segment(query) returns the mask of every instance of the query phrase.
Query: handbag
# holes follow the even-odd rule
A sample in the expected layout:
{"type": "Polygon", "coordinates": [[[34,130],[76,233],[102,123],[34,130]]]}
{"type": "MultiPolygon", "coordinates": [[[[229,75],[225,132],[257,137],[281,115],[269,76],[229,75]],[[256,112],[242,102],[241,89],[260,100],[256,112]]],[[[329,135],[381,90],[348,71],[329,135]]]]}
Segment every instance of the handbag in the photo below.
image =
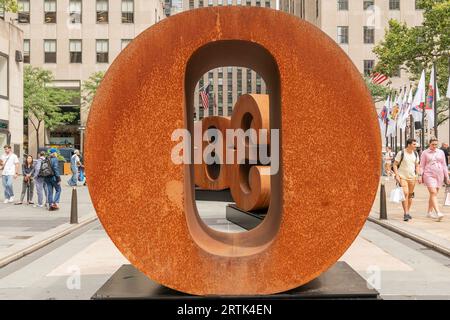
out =
{"type": "Polygon", "coordinates": [[[395,203],[400,203],[404,201],[405,199],[404,191],[403,190],[401,186],[397,186],[396,188],[391,191],[390,196],[390,202],[395,203]]]}
{"type": "Polygon", "coordinates": [[[444,206],[450,206],[450,186],[446,186],[445,191],[445,195],[444,206]]]}

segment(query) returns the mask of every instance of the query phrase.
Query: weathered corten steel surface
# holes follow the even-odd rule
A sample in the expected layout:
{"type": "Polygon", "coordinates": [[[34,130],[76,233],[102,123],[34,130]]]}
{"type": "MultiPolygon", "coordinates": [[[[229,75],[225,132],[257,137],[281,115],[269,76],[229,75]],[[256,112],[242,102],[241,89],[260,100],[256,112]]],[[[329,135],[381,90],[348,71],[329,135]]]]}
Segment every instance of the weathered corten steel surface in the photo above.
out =
{"type": "Polygon", "coordinates": [[[188,11],[164,20],[139,35],[111,65],[93,103],[87,127],[86,164],[90,193],[99,217],[109,236],[129,261],[151,278],[168,287],[193,294],[265,294],[285,291],[310,281],[332,266],[352,243],[363,226],[376,194],[380,170],[380,138],[374,105],[359,72],[341,49],[327,36],[314,26],[291,15],[264,8],[236,7],[215,7],[188,11]],[[193,198],[193,167],[186,165],[175,165],[171,160],[171,150],[178,142],[171,141],[172,130],[192,126],[193,90],[201,74],[218,66],[239,65],[238,61],[260,73],[270,88],[271,127],[279,127],[281,131],[281,166],[279,175],[271,178],[271,199],[268,215],[258,227],[246,233],[227,234],[211,230],[199,219],[193,198]]]}

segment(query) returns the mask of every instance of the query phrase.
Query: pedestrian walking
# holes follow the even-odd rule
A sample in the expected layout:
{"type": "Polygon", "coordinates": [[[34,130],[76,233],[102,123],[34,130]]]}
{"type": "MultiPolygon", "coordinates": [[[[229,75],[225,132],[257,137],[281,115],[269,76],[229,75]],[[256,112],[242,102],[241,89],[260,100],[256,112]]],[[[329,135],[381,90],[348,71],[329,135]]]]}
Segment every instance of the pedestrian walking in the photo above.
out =
{"type": "Polygon", "coordinates": [[[395,179],[402,188],[405,196],[405,200],[402,203],[404,214],[404,221],[406,222],[413,218],[410,214],[410,210],[414,196],[414,189],[416,184],[417,176],[420,170],[419,165],[419,156],[416,150],[417,146],[417,143],[415,139],[408,139],[406,142],[406,147],[396,155],[393,166],[393,170],[395,175],[395,179]]]}
{"type": "Polygon", "coordinates": [[[21,205],[23,202],[25,196],[27,193],[27,204],[33,204],[34,187],[34,183],[35,167],[33,156],[29,155],[25,158],[22,168],[23,180],[22,187],[22,191],[20,201],[17,202],[16,205],[21,205]]]}
{"type": "Polygon", "coordinates": [[[58,210],[61,193],[61,180],[59,166],[57,156],[57,149],[53,148],[49,150],[50,155],[43,161],[41,168],[41,174],[44,169],[51,168],[48,173],[45,174],[45,182],[47,189],[47,201],[48,207],[50,211],[58,210]]]}
{"type": "Polygon", "coordinates": [[[438,141],[435,137],[430,140],[429,148],[422,152],[420,163],[421,175],[419,178],[419,183],[424,183],[428,189],[429,195],[429,199],[427,217],[428,217],[434,220],[441,221],[444,216],[439,209],[437,197],[440,188],[444,182],[448,184],[449,179],[448,170],[446,165],[444,152],[438,148],[438,141]]]}
{"type": "Polygon", "coordinates": [[[441,149],[444,153],[447,167],[448,169],[449,161],[449,152],[448,147],[449,149],[449,144],[445,143],[442,143],[440,150],[441,149]]]}
{"type": "Polygon", "coordinates": [[[73,187],[76,187],[78,182],[79,176],[79,171],[81,165],[80,156],[79,158],[80,153],[79,150],[74,150],[74,152],[71,158],[71,169],[72,175],[71,179],[68,180],[68,184],[73,187]]]}
{"type": "Polygon", "coordinates": [[[13,179],[17,179],[19,172],[19,160],[17,156],[13,153],[10,145],[5,145],[4,148],[5,153],[0,157],[0,170],[2,170],[2,182],[4,190],[4,203],[10,203],[14,202],[13,179]]]}
{"type": "Polygon", "coordinates": [[[390,147],[386,147],[386,151],[384,155],[384,162],[385,174],[389,177],[390,175],[391,177],[393,173],[392,170],[392,162],[394,158],[394,153],[390,147]]]}
{"type": "Polygon", "coordinates": [[[35,165],[34,177],[37,196],[37,205],[34,205],[34,207],[38,207],[42,208],[45,204],[45,200],[47,197],[47,190],[45,182],[45,177],[41,176],[40,172],[41,170],[42,164],[46,157],[45,158],[46,154],[44,151],[41,151],[35,165]]]}

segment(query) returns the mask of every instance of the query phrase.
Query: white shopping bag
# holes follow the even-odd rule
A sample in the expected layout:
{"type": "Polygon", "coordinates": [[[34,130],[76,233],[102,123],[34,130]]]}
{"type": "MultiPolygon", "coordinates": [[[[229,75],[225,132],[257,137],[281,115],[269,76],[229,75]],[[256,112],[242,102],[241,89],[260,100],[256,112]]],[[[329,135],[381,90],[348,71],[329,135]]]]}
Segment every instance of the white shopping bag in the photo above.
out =
{"type": "Polygon", "coordinates": [[[404,192],[403,191],[402,187],[397,187],[391,191],[390,196],[390,202],[396,203],[400,203],[405,200],[404,192]]]}
{"type": "Polygon", "coordinates": [[[445,193],[445,199],[444,206],[450,206],[450,186],[446,186],[445,193]]]}

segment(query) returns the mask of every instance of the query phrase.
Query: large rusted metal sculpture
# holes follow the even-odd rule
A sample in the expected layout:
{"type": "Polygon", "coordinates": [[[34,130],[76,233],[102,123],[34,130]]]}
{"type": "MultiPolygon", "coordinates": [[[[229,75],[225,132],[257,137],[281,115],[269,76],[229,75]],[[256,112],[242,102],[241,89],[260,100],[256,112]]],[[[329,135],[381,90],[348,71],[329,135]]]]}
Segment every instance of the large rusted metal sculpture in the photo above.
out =
{"type": "Polygon", "coordinates": [[[109,236],[125,257],[150,278],[168,287],[184,292],[203,295],[218,294],[267,294],[285,291],[309,282],[335,263],[355,239],[364,224],[376,194],[380,170],[380,138],[374,105],[360,74],[344,52],[327,36],[313,25],[285,13],[264,8],[225,6],[188,11],[164,20],[139,35],[111,65],[92,105],[87,128],[86,165],[91,196],[98,215],[109,236]],[[281,129],[280,172],[270,177],[270,204],[266,218],[258,227],[245,233],[229,234],[216,231],[206,226],[198,214],[194,198],[194,167],[190,165],[176,165],[171,160],[171,150],[177,142],[171,141],[172,132],[179,128],[193,129],[193,93],[198,80],[206,72],[219,66],[241,66],[253,69],[265,79],[269,91],[270,128],[281,129]]]}

